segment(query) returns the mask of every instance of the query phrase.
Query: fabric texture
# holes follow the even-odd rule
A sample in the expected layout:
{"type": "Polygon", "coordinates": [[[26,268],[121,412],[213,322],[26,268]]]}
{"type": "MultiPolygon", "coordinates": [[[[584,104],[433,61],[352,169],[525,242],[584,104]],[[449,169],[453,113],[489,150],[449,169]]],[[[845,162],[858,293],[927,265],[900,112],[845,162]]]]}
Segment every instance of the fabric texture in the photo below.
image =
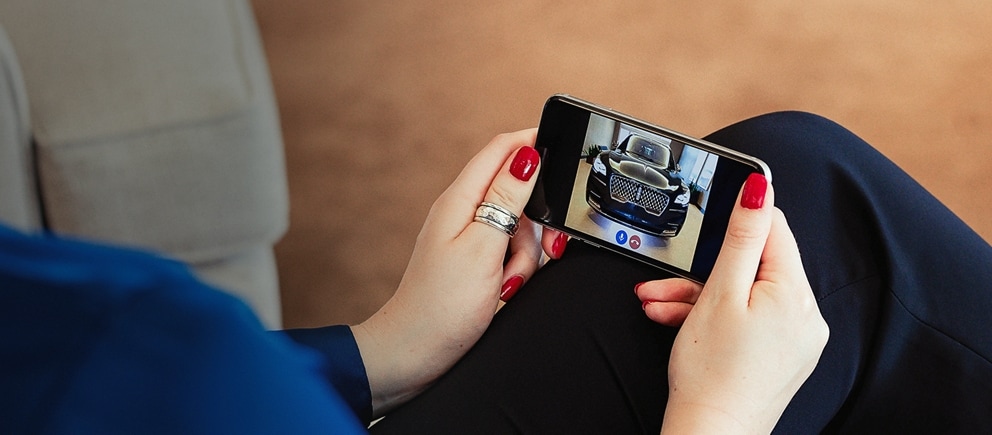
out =
{"type": "Polygon", "coordinates": [[[321,328],[301,329],[293,329],[284,331],[290,338],[319,352],[325,357],[326,363],[323,371],[325,376],[341,395],[358,418],[367,425],[372,421],[372,402],[369,381],[362,360],[359,348],[349,327],[345,325],[335,325],[321,328]]]}
{"type": "MultiPolygon", "coordinates": [[[[992,308],[992,247],[901,170],[852,133],[830,121],[807,113],[785,112],[750,119],[718,131],[705,139],[757,156],[770,164],[777,204],[784,212],[797,238],[804,265],[822,313],[832,332],[817,368],[786,409],[775,430],[780,433],[992,433],[992,328],[987,327],[992,308]]],[[[667,395],[667,360],[677,330],[652,323],[644,314],[632,288],[639,282],[668,277],[665,273],[574,241],[561,259],[542,268],[498,314],[478,344],[434,386],[372,427],[372,433],[659,433],[667,395]]]]}
{"type": "MultiPolygon", "coordinates": [[[[363,429],[324,373],[332,372],[321,354],[293,344],[280,334],[267,332],[243,303],[196,280],[182,264],[143,253],[44,237],[30,237],[0,226],[0,384],[0,433],[140,433],[144,434],[287,433],[364,433],[363,429]]],[[[335,359],[347,371],[363,370],[361,359],[335,359]]],[[[338,331],[337,341],[355,346],[350,333],[338,331]]]]}

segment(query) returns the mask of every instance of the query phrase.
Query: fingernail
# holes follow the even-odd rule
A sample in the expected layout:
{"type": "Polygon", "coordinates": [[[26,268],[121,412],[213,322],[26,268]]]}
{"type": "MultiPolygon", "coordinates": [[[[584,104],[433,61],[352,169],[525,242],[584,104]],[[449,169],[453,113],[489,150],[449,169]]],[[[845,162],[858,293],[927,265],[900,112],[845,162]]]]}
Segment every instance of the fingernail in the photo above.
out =
{"type": "Polygon", "coordinates": [[[525,146],[518,150],[510,166],[510,172],[513,176],[522,181],[529,181],[538,166],[540,159],[539,153],[533,147],[525,146]]]}
{"type": "Polygon", "coordinates": [[[635,285],[634,290],[635,294],[636,294],[640,286],[641,286],[646,283],[644,282],[642,282],[635,285]]]}
{"type": "Polygon", "coordinates": [[[501,288],[500,299],[505,302],[512,298],[516,293],[522,285],[524,280],[523,276],[519,275],[514,275],[505,282],[501,288]]]}
{"type": "Polygon", "coordinates": [[[647,306],[656,301],[648,300],[644,300],[642,304],[642,310],[646,310],[646,308],[647,306]]]}
{"type": "Polygon", "coordinates": [[[568,239],[567,235],[563,233],[559,233],[556,237],[553,243],[552,248],[552,254],[555,259],[559,259],[562,255],[564,251],[567,244],[568,239]]]}
{"type": "Polygon", "coordinates": [[[758,209],[762,208],[767,190],[767,180],[763,174],[753,173],[748,176],[744,186],[741,199],[741,206],[748,209],[758,209]]]}

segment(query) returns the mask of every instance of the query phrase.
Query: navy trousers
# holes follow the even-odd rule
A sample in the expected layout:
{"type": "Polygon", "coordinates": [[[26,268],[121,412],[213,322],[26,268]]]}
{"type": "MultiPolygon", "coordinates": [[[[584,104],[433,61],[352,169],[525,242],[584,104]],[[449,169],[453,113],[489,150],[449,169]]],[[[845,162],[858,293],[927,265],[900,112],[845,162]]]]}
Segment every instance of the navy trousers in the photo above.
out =
{"type": "MultiPolygon", "coordinates": [[[[910,177],[854,134],[824,118],[804,113],[786,112],[749,119],[714,133],[706,139],[761,158],[771,166],[777,206],[784,211],[797,238],[807,274],[832,334],[816,369],[788,407],[775,430],[781,433],[992,433],[992,247],[910,177]]],[[[428,391],[373,426],[372,433],[659,433],[667,397],[667,364],[676,329],[655,324],[646,318],[632,289],[639,282],[666,277],[665,273],[578,242],[571,242],[563,259],[547,264],[496,316],[491,327],[466,357],[428,391]]]]}

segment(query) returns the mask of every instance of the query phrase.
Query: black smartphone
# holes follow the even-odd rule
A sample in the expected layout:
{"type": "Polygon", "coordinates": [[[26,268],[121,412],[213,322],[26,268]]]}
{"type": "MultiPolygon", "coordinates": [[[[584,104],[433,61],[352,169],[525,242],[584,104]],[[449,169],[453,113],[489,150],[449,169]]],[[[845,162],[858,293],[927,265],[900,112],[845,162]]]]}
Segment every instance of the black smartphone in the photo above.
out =
{"type": "Polygon", "coordinates": [[[643,121],[568,95],[559,94],[549,98],[545,105],[537,134],[536,147],[543,160],[535,189],[525,209],[526,216],[538,223],[559,230],[593,245],[636,259],[697,282],[706,282],[721,247],[730,215],[744,181],[752,173],[760,173],[772,180],[768,166],[759,159],[643,121]]]}

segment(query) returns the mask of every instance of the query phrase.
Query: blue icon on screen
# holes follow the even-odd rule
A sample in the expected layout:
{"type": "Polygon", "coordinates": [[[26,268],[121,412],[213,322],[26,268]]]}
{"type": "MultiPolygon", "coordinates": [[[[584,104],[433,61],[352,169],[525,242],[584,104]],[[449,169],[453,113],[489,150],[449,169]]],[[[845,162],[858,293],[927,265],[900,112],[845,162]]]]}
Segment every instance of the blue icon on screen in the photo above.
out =
{"type": "Polygon", "coordinates": [[[619,230],[616,234],[615,238],[618,244],[622,245],[626,244],[626,243],[628,239],[628,235],[625,231],[621,230],[619,230]]]}

